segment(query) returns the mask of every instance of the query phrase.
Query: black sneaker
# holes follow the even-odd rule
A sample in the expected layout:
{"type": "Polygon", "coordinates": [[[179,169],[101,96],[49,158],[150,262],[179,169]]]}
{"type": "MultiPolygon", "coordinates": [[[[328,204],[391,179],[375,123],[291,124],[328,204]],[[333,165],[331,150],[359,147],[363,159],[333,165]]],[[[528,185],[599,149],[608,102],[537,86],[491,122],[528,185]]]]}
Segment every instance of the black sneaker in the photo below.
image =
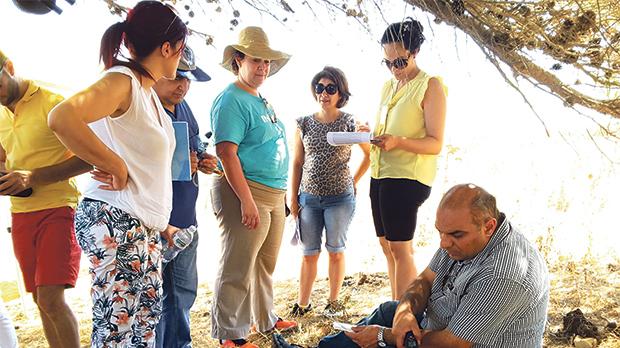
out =
{"type": "Polygon", "coordinates": [[[272,348],[302,348],[301,346],[293,344],[289,344],[280,334],[273,333],[272,336],[272,348]]]}
{"type": "Polygon", "coordinates": [[[310,303],[306,308],[302,308],[298,303],[295,303],[292,308],[290,315],[292,317],[301,317],[312,311],[312,304],[310,303]]]}
{"type": "Polygon", "coordinates": [[[335,301],[329,301],[323,311],[323,315],[330,318],[346,316],[346,310],[345,306],[343,302],[338,300],[333,300],[335,301]]]}

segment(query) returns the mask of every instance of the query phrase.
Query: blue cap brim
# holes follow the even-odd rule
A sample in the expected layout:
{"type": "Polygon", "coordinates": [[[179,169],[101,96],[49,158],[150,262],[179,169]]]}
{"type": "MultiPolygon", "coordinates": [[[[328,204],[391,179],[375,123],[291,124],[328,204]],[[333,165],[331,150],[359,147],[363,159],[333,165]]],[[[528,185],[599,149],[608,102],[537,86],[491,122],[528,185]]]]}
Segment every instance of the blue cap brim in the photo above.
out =
{"type": "Polygon", "coordinates": [[[202,70],[197,67],[193,70],[177,70],[177,75],[182,76],[188,79],[193,81],[204,82],[211,80],[211,77],[202,70]]]}

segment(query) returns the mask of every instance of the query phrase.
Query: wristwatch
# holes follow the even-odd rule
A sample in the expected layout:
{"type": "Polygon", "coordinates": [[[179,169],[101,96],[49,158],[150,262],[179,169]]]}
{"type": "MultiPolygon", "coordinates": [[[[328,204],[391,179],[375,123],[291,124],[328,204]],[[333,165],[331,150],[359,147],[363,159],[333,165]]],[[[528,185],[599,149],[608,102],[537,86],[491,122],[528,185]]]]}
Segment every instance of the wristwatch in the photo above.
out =
{"type": "Polygon", "coordinates": [[[380,327],[377,336],[377,346],[381,348],[383,348],[387,347],[387,344],[384,339],[384,332],[386,328],[384,327],[380,327]]]}

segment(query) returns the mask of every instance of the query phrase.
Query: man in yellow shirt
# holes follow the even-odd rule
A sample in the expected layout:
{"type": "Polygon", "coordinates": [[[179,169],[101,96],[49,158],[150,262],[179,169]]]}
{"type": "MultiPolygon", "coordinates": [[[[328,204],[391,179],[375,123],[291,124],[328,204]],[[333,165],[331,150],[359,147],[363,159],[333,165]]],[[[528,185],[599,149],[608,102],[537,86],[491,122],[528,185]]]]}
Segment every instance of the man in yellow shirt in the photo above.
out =
{"type": "Polygon", "coordinates": [[[44,331],[50,347],[80,347],[78,322],[64,299],[65,288],[74,286],[77,279],[81,252],[76,240],[74,230],[74,209],[77,203],[79,193],[71,177],[88,171],[91,167],[68,151],[47,126],[47,115],[63,98],[38,86],[34,82],[15,77],[13,64],[0,50],[0,195],[11,195],[12,237],[14,251],[22,272],[26,290],[33,293],[33,298],[39,309],[44,331]],[[26,197],[20,193],[29,189],[33,191],[26,197]]]}

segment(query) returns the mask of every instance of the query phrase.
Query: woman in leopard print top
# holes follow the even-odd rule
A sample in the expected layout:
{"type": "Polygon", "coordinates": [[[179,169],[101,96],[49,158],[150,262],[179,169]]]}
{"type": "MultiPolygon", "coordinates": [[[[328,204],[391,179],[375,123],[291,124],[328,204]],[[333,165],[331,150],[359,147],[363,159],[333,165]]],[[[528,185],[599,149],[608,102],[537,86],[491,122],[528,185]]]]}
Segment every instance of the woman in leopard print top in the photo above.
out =
{"type": "Polygon", "coordinates": [[[327,143],[326,136],[328,132],[352,132],[356,130],[356,123],[353,116],[340,110],[347,102],[350,95],[347,81],[342,71],[333,67],[326,67],[312,79],[311,86],[312,93],[321,108],[318,112],[298,119],[293,158],[291,213],[297,217],[299,239],[303,247],[303,259],[300,275],[300,289],[298,301],[293,308],[293,315],[302,315],[310,310],[310,297],[317,270],[317,265],[322,242],[321,238],[324,230],[326,238],[325,246],[329,254],[329,271],[330,291],[326,312],[333,314],[339,306],[337,300],[345,272],[344,252],[347,232],[355,209],[355,188],[357,183],[369,167],[370,144],[359,144],[365,157],[353,177],[348,166],[351,155],[351,146],[332,146],[327,143]]]}

